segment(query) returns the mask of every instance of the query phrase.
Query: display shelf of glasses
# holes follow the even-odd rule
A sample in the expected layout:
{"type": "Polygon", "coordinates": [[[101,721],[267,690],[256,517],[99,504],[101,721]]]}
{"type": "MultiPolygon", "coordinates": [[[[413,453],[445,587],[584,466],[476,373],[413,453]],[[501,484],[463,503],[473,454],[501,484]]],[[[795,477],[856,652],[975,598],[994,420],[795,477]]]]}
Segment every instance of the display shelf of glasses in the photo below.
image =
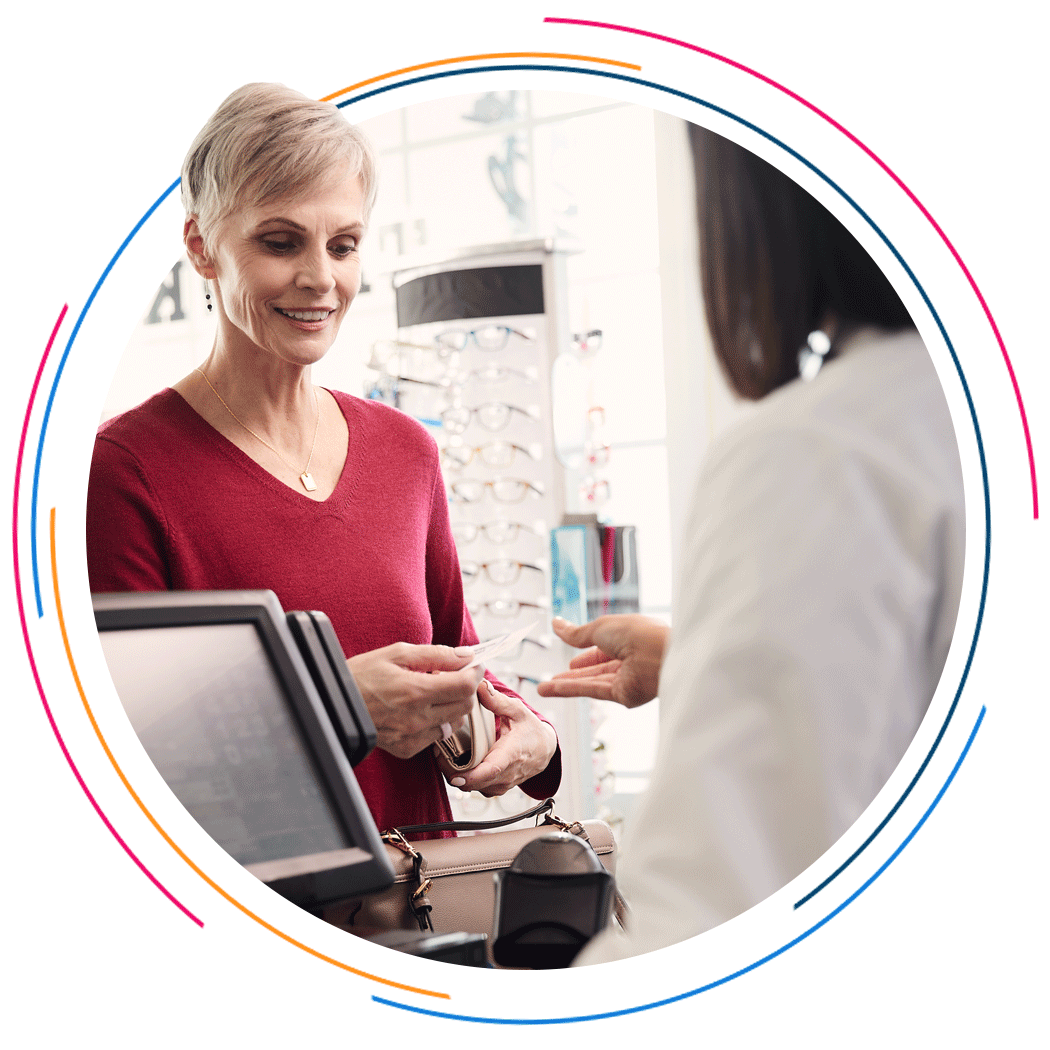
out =
{"type": "MultiPolygon", "coordinates": [[[[563,753],[563,785],[556,798],[560,807],[575,818],[594,815],[595,807],[589,716],[584,706],[574,701],[539,699],[535,685],[560,668],[550,626],[549,536],[565,509],[565,473],[553,453],[551,363],[571,339],[565,308],[564,256],[550,241],[508,248],[505,244],[404,270],[394,275],[399,325],[396,337],[376,345],[370,365],[375,375],[375,393],[428,425],[437,440],[469,612],[482,641],[529,626],[526,640],[491,664],[489,669],[556,725],[563,753]]],[[[449,789],[454,811],[466,818],[488,818],[523,811],[530,801],[517,789],[496,800],[449,789]]]]}

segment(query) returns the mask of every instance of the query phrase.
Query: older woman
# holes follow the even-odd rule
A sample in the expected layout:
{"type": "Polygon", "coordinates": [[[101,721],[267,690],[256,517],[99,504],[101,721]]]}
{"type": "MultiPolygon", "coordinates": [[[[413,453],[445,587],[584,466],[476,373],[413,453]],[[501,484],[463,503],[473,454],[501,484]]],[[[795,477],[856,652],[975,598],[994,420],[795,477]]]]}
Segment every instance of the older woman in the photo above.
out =
{"type": "Polygon", "coordinates": [[[555,731],[506,688],[483,681],[460,648],[478,640],[466,608],[435,443],[419,424],[388,406],[316,387],[310,369],[327,353],[361,285],[359,250],[375,195],[375,163],[367,140],[330,104],[315,102],[280,85],[251,84],[233,93],[209,120],[189,150],[182,173],[185,248],[193,266],[206,281],[218,328],[208,359],[171,387],[99,428],[91,469],[87,518],[88,562],[92,591],[269,588],[286,608],[321,609],[330,617],[378,730],[378,747],[355,771],[379,827],[448,820],[451,810],[430,746],[479,699],[499,717],[501,736],[484,763],[457,780],[458,786],[499,795],[518,783],[537,799],[553,793],[561,776],[555,731]]]}

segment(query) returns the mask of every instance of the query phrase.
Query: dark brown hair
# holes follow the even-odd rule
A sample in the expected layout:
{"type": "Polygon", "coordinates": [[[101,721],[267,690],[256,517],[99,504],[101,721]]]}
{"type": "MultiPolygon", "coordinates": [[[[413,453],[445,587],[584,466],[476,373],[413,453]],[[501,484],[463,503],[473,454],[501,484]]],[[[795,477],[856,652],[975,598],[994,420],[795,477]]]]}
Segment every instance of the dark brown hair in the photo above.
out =
{"type": "Polygon", "coordinates": [[[837,338],[863,324],[894,330],[912,326],[912,320],[895,290],[867,252],[832,214],[791,179],[743,147],[696,125],[688,126],[695,168],[703,298],[714,348],[731,386],[744,398],[758,399],[798,376],[798,354],[809,334],[833,317],[837,324],[837,338]]]}

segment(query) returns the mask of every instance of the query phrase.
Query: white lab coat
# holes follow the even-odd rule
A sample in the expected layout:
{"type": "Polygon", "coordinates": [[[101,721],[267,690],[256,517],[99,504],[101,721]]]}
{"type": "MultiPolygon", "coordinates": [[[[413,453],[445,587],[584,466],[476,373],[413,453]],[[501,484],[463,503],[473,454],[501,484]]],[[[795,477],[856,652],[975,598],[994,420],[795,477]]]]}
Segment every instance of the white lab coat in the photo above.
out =
{"type": "Polygon", "coordinates": [[[956,440],[941,385],[917,333],[888,335],[867,329],[855,335],[811,383],[796,381],[766,397],[754,412],[713,446],[702,467],[683,546],[681,591],[660,683],[660,743],[653,776],[625,836],[618,881],[632,908],[629,936],[606,932],[580,954],[579,965],[644,953],[692,937],[744,911],[788,883],[840,838],[886,782],[916,732],[943,669],[959,606],[964,542],[963,486],[956,440]]]}

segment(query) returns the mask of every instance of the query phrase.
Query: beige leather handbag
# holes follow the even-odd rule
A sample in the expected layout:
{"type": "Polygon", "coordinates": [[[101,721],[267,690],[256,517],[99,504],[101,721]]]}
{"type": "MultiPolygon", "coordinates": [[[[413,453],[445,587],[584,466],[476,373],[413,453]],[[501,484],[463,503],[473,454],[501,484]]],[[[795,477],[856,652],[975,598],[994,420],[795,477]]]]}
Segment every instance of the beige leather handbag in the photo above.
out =
{"type": "Polygon", "coordinates": [[[587,838],[607,870],[615,874],[615,843],[610,826],[601,820],[567,823],[552,815],[553,801],[549,799],[526,812],[500,820],[468,822],[463,821],[407,827],[382,833],[396,877],[395,885],[382,893],[328,907],[321,916],[327,921],[363,936],[387,929],[420,929],[441,932],[484,933],[492,939],[495,895],[494,872],[508,867],[522,847],[529,841],[558,829],[587,838]],[[440,830],[473,831],[477,833],[450,838],[408,842],[407,835],[440,830]],[[542,815],[545,821],[532,828],[490,832],[495,828],[542,815]]]}

